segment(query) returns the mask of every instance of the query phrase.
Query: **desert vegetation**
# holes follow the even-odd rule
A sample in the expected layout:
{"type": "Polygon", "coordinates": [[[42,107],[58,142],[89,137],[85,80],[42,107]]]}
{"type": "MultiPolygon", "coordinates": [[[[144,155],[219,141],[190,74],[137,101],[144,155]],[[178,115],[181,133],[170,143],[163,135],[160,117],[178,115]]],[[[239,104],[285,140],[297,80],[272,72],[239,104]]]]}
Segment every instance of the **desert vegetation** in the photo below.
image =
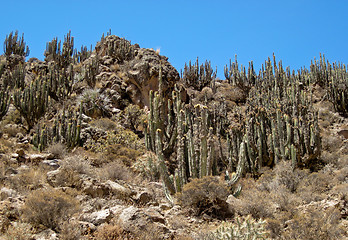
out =
{"type": "Polygon", "coordinates": [[[109,33],[103,36],[93,50],[83,47],[78,51],[74,45],[74,38],[69,31],[62,42],[56,38],[47,43],[44,61],[33,58],[28,59],[29,48],[18,32],[11,33],[5,39],[4,52],[0,57],[0,227],[2,239],[343,239],[348,237],[348,139],[348,80],[347,65],[340,63],[331,63],[322,55],[312,61],[309,69],[303,68],[296,71],[282,65],[274,56],[266,60],[258,72],[250,61],[248,68],[239,64],[236,57],[224,69],[225,80],[218,80],[209,60],[200,65],[198,59],[185,65],[181,76],[166,57],[151,49],[146,49],[109,33]]]}

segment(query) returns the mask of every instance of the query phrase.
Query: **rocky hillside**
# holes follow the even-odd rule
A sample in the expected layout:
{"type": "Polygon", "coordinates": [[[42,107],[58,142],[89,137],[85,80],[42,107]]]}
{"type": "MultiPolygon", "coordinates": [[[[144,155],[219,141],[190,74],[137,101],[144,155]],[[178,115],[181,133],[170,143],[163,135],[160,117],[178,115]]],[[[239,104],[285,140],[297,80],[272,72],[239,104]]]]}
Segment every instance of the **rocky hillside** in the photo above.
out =
{"type": "Polygon", "coordinates": [[[103,36],[92,51],[83,46],[79,52],[74,47],[74,39],[69,32],[62,43],[56,38],[47,44],[44,62],[34,58],[26,60],[30,50],[17,32],[7,35],[4,45],[4,54],[0,56],[0,239],[203,239],[283,239],[348,239],[348,75],[346,65],[328,62],[323,56],[313,61],[309,69],[302,69],[296,72],[284,67],[275,58],[266,60],[261,70],[257,74],[251,61],[248,68],[239,65],[236,60],[225,67],[225,80],[218,80],[209,61],[201,64],[197,61],[186,65],[181,77],[165,56],[113,35],[103,36]]]}

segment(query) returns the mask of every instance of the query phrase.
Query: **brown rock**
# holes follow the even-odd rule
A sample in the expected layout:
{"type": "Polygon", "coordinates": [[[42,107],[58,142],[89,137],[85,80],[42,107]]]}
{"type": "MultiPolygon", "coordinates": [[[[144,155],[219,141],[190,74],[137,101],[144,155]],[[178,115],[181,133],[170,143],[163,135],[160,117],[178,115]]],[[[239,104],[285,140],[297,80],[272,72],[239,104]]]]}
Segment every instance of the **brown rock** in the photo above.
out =
{"type": "Polygon", "coordinates": [[[128,41],[113,35],[104,38],[96,44],[95,55],[90,57],[98,57],[99,61],[102,65],[99,69],[101,70],[97,78],[102,86],[101,91],[109,97],[116,108],[122,108],[127,105],[126,101],[131,99],[131,103],[141,106],[149,106],[149,90],[158,91],[160,68],[162,73],[162,83],[164,96],[171,96],[174,85],[179,79],[179,74],[175,68],[168,62],[168,58],[160,55],[155,50],[141,48],[136,44],[132,44],[128,41]]]}
{"type": "Polygon", "coordinates": [[[338,132],[339,133],[337,134],[342,136],[346,139],[348,139],[348,130],[342,130],[338,132]]]}

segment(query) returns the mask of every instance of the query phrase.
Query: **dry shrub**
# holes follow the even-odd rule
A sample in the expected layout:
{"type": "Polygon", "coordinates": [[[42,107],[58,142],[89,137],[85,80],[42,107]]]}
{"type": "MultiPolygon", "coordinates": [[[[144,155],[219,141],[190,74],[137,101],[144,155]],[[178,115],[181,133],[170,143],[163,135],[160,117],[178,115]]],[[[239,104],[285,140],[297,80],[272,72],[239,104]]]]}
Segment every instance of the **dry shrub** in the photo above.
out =
{"type": "Polygon", "coordinates": [[[54,177],[54,181],[50,181],[52,182],[50,183],[56,187],[58,186],[73,187],[80,187],[81,183],[81,176],[82,174],[90,176],[94,176],[95,172],[88,159],[82,156],[79,156],[75,155],[66,158],[62,161],[61,166],[61,167],[58,172],[54,177]]]}
{"type": "Polygon", "coordinates": [[[336,178],[338,182],[344,183],[348,183],[348,166],[345,166],[345,167],[341,169],[336,172],[336,178]]]}
{"type": "Polygon", "coordinates": [[[68,168],[61,168],[58,173],[54,177],[54,182],[50,181],[50,184],[55,187],[70,187],[79,188],[81,184],[81,178],[79,174],[73,170],[68,168]]]}
{"type": "Polygon", "coordinates": [[[125,127],[132,130],[133,131],[137,131],[139,127],[143,125],[144,121],[148,120],[147,119],[147,115],[146,115],[144,110],[139,107],[138,105],[130,104],[125,108],[120,116],[120,120],[125,127]]]}
{"type": "Polygon", "coordinates": [[[31,168],[26,170],[22,170],[22,172],[11,177],[8,182],[9,186],[10,187],[16,190],[21,191],[28,191],[35,190],[41,188],[47,183],[46,180],[46,171],[39,167],[40,168],[31,168]]]}
{"type": "Polygon", "coordinates": [[[123,228],[116,224],[115,225],[107,224],[98,228],[96,232],[94,234],[95,239],[102,240],[130,240],[137,239],[129,233],[124,230],[123,228]]]}
{"type": "Polygon", "coordinates": [[[335,180],[334,176],[328,173],[325,173],[322,171],[318,172],[314,172],[310,174],[301,181],[298,187],[297,192],[304,201],[306,203],[308,203],[312,201],[320,201],[326,198],[326,196],[329,190],[337,183],[335,180]]]}
{"type": "Polygon", "coordinates": [[[54,157],[59,159],[64,158],[67,153],[67,148],[64,144],[60,143],[56,143],[51,145],[50,145],[47,150],[54,155],[54,157]]]}
{"type": "Polygon", "coordinates": [[[126,129],[120,126],[117,126],[115,130],[110,131],[106,131],[106,135],[105,136],[93,139],[89,139],[88,143],[84,145],[86,146],[85,147],[95,152],[105,152],[107,147],[108,146],[116,144],[119,144],[128,148],[140,150],[144,150],[145,146],[144,147],[144,143],[139,137],[139,136],[132,131],[128,129],[126,129]]]}
{"type": "Polygon", "coordinates": [[[282,239],[304,239],[308,240],[327,239],[344,239],[344,234],[345,230],[339,225],[340,214],[338,210],[330,208],[326,210],[320,209],[308,209],[305,211],[300,212],[294,216],[294,218],[287,222],[287,227],[284,231],[282,235],[282,239]]]}
{"type": "Polygon", "coordinates": [[[322,138],[322,146],[323,150],[325,150],[329,152],[337,152],[340,147],[341,149],[342,144],[342,140],[337,136],[328,135],[328,136],[322,138]]]}
{"type": "Polygon", "coordinates": [[[244,190],[242,190],[240,197],[239,196],[240,201],[236,202],[236,203],[233,207],[237,213],[243,216],[250,215],[255,219],[258,219],[263,218],[261,219],[269,218],[273,217],[273,213],[275,207],[268,192],[262,191],[256,188],[252,189],[244,190]]]}
{"type": "Polygon", "coordinates": [[[106,154],[105,156],[108,161],[113,161],[116,159],[120,159],[127,167],[131,166],[142,153],[140,151],[130,148],[127,147],[120,144],[113,144],[106,147],[106,154]]]}
{"type": "Polygon", "coordinates": [[[93,168],[92,168],[90,160],[86,157],[77,155],[73,155],[64,159],[64,160],[62,163],[62,167],[66,169],[70,169],[74,171],[79,174],[92,175],[93,175],[93,168]]]}
{"type": "Polygon", "coordinates": [[[99,177],[103,180],[110,180],[114,181],[117,180],[121,180],[128,181],[134,178],[134,174],[123,164],[117,161],[115,162],[111,162],[106,164],[99,169],[98,170],[99,177]]]}
{"type": "Polygon", "coordinates": [[[223,218],[231,216],[232,214],[226,202],[226,200],[229,194],[227,184],[216,177],[211,176],[207,176],[199,179],[194,179],[189,183],[184,186],[182,192],[178,196],[179,203],[184,207],[189,208],[193,210],[194,214],[198,215],[207,214],[215,217],[219,217],[223,218]]]}
{"type": "Polygon", "coordinates": [[[78,211],[78,201],[60,190],[53,189],[44,189],[36,190],[30,193],[25,202],[22,209],[22,217],[24,221],[29,223],[36,227],[40,227],[43,226],[47,228],[51,228],[52,230],[59,231],[62,224],[69,219],[72,215],[78,211]]]}
{"type": "Polygon", "coordinates": [[[2,137],[0,137],[0,153],[5,154],[6,154],[10,153],[14,151],[15,143],[12,141],[5,139],[2,137]]]}
{"type": "Polygon", "coordinates": [[[13,124],[7,124],[7,125],[3,127],[3,133],[8,135],[10,137],[16,137],[18,133],[20,135],[25,135],[25,130],[21,127],[19,125],[13,124]]]}
{"type": "Polygon", "coordinates": [[[101,119],[97,119],[90,122],[90,125],[104,130],[104,131],[108,131],[113,130],[117,128],[117,123],[108,118],[99,118],[101,119]]]}

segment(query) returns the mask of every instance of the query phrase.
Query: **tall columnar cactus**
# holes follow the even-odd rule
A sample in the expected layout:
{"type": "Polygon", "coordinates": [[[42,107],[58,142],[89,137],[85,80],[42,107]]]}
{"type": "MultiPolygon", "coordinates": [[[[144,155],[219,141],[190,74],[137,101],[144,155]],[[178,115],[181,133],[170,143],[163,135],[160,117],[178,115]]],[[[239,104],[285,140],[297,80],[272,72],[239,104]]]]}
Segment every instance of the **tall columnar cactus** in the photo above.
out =
{"type": "Polygon", "coordinates": [[[74,56],[75,62],[81,63],[83,62],[91,56],[92,52],[92,44],[90,50],[88,50],[86,46],[81,46],[81,50],[75,53],[74,56]]]}
{"type": "Polygon", "coordinates": [[[28,45],[27,47],[24,41],[24,34],[22,34],[22,38],[18,36],[18,31],[14,32],[16,33],[11,32],[10,34],[6,36],[4,44],[4,53],[7,57],[11,55],[12,54],[19,55],[25,57],[29,56],[30,51],[28,45]]]}
{"type": "Polygon", "coordinates": [[[44,115],[49,104],[49,98],[48,93],[47,82],[41,79],[37,79],[31,83],[28,87],[24,88],[24,90],[16,89],[13,94],[13,103],[20,113],[22,117],[26,120],[28,127],[29,131],[43,115],[44,115]]]}
{"type": "Polygon", "coordinates": [[[53,64],[49,66],[49,71],[47,75],[45,77],[47,81],[48,87],[49,96],[53,99],[57,101],[63,100],[65,99],[71,94],[72,88],[74,81],[74,75],[73,66],[71,63],[66,69],[64,68],[60,68],[57,64],[53,64]]]}
{"type": "MultiPolygon", "coordinates": [[[[318,113],[314,110],[312,97],[308,94],[312,82],[309,71],[291,72],[289,68],[284,69],[281,62],[277,63],[273,55],[273,63],[270,58],[264,64],[259,74],[255,73],[251,62],[247,72],[243,67],[239,68],[237,61],[230,65],[230,69],[226,68],[226,74],[231,84],[243,87],[249,91],[249,96],[246,109],[234,108],[236,117],[233,124],[227,120],[227,113],[223,103],[213,109],[209,109],[202,104],[195,105],[182,103],[178,92],[174,91],[173,96],[168,103],[167,112],[162,106],[163,98],[160,92],[150,92],[150,108],[146,136],[148,149],[152,150],[157,149],[156,132],[159,129],[163,157],[171,161],[168,170],[173,176],[166,179],[172,179],[175,186],[175,191],[180,191],[182,187],[189,179],[218,174],[227,170],[226,178],[230,186],[234,186],[243,173],[249,172],[256,177],[260,175],[259,170],[264,166],[273,166],[282,161],[291,161],[294,167],[309,167],[313,161],[319,158],[321,151],[321,142],[318,124],[318,113]],[[172,161],[166,150],[174,138],[175,145],[173,151],[177,161],[172,161]]],[[[186,77],[200,75],[198,68],[191,65],[191,72],[186,77]]]]}
{"type": "MultiPolygon", "coordinates": [[[[136,46],[132,45],[131,42],[123,38],[117,38],[116,41],[106,41],[107,45],[107,54],[112,57],[116,59],[118,63],[122,63],[125,61],[133,59],[135,55],[135,50],[136,46]]],[[[105,40],[109,35],[105,38],[101,38],[103,39],[101,40],[105,42],[105,40]]],[[[112,36],[110,37],[114,37],[116,36],[112,36]]]]}
{"type": "Polygon", "coordinates": [[[6,89],[1,89],[0,92],[0,122],[2,119],[6,114],[8,110],[10,103],[10,97],[9,90],[8,88],[6,89]]]}
{"type": "MultiPolygon", "coordinates": [[[[200,105],[192,106],[193,111],[189,111],[186,105],[181,101],[179,92],[176,88],[172,95],[172,99],[168,102],[167,119],[164,118],[164,113],[160,105],[161,94],[158,92],[150,92],[150,108],[146,134],[146,142],[149,150],[155,149],[157,156],[158,156],[162,179],[166,188],[170,194],[181,191],[182,187],[192,178],[201,178],[205,176],[217,174],[216,158],[215,154],[214,132],[218,128],[209,126],[215,121],[211,119],[213,115],[209,114],[209,110],[206,106],[200,105]],[[177,166],[171,175],[165,163],[165,154],[166,146],[170,146],[172,140],[176,145],[175,149],[176,155],[176,160],[177,166]],[[162,123],[169,119],[173,123],[171,128],[162,123]]],[[[231,186],[235,184],[241,175],[244,165],[245,158],[241,158],[239,165],[239,172],[230,183],[231,186]]]]}
{"type": "Polygon", "coordinates": [[[3,88],[4,87],[8,87],[11,89],[15,88],[19,89],[23,89],[25,86],[25,76],[26,72],[25,67],[23,64],[17,64],[10,72],[9,70],[5,71],[2,77],[3,88]]]}
{"type": "Polygon", "coordinates": [[[83,73],[83,78],[91,88],[94,88],[96,83],[96,77],[98,73],[99,69],[99,65],[98,58],[96,57],[94,58],[93,58],[91,62],[85,65],[84,64],[83,73]]]}
{"type": "Polygon", "coordinates": [[[57,143],[61,143],[65,144],[68,148],[72,148],[81,145],[81,140],[80,136],[81,132],[82,112],[81,106],[80,111],[76,113],[70,109],[66,112],[65,110],[60,114],[58,114],[51,127],[38,125],[36,129],[36,133],[34,135],[31,143],[41,151],[45,149],[49,144],[57,143]]]}
{"type": "Polygon", "coordinates": [[[46,62],[47,61],[53,61],[57,63],[61,68],[67,68],[72,61],[73,61],[74,45],[74,39],[75,38],[71,37],[71,31],[70,30],[69,32],[65,37],[63,44],[63,46],[61,46],[61,41],[58,42],[58,38],[54,38],[51,42],[47,43],[45,52],[44,53],[46,62]]]}
{"type": "Polygon", "coordinates": [[[194,64],[191,64],[191,60],[188,65],[186,64],[185,63],[184,71],[182,79],[184,83],[187,87],[192,87],[197,90],[202,90],[203,88],[207,86],[214,85],[215,77],[216,79],[216,70],[215,73],[211,66],[211,63],[207,61],[203,64],[199,65],[198,58],[194,64]]]}

